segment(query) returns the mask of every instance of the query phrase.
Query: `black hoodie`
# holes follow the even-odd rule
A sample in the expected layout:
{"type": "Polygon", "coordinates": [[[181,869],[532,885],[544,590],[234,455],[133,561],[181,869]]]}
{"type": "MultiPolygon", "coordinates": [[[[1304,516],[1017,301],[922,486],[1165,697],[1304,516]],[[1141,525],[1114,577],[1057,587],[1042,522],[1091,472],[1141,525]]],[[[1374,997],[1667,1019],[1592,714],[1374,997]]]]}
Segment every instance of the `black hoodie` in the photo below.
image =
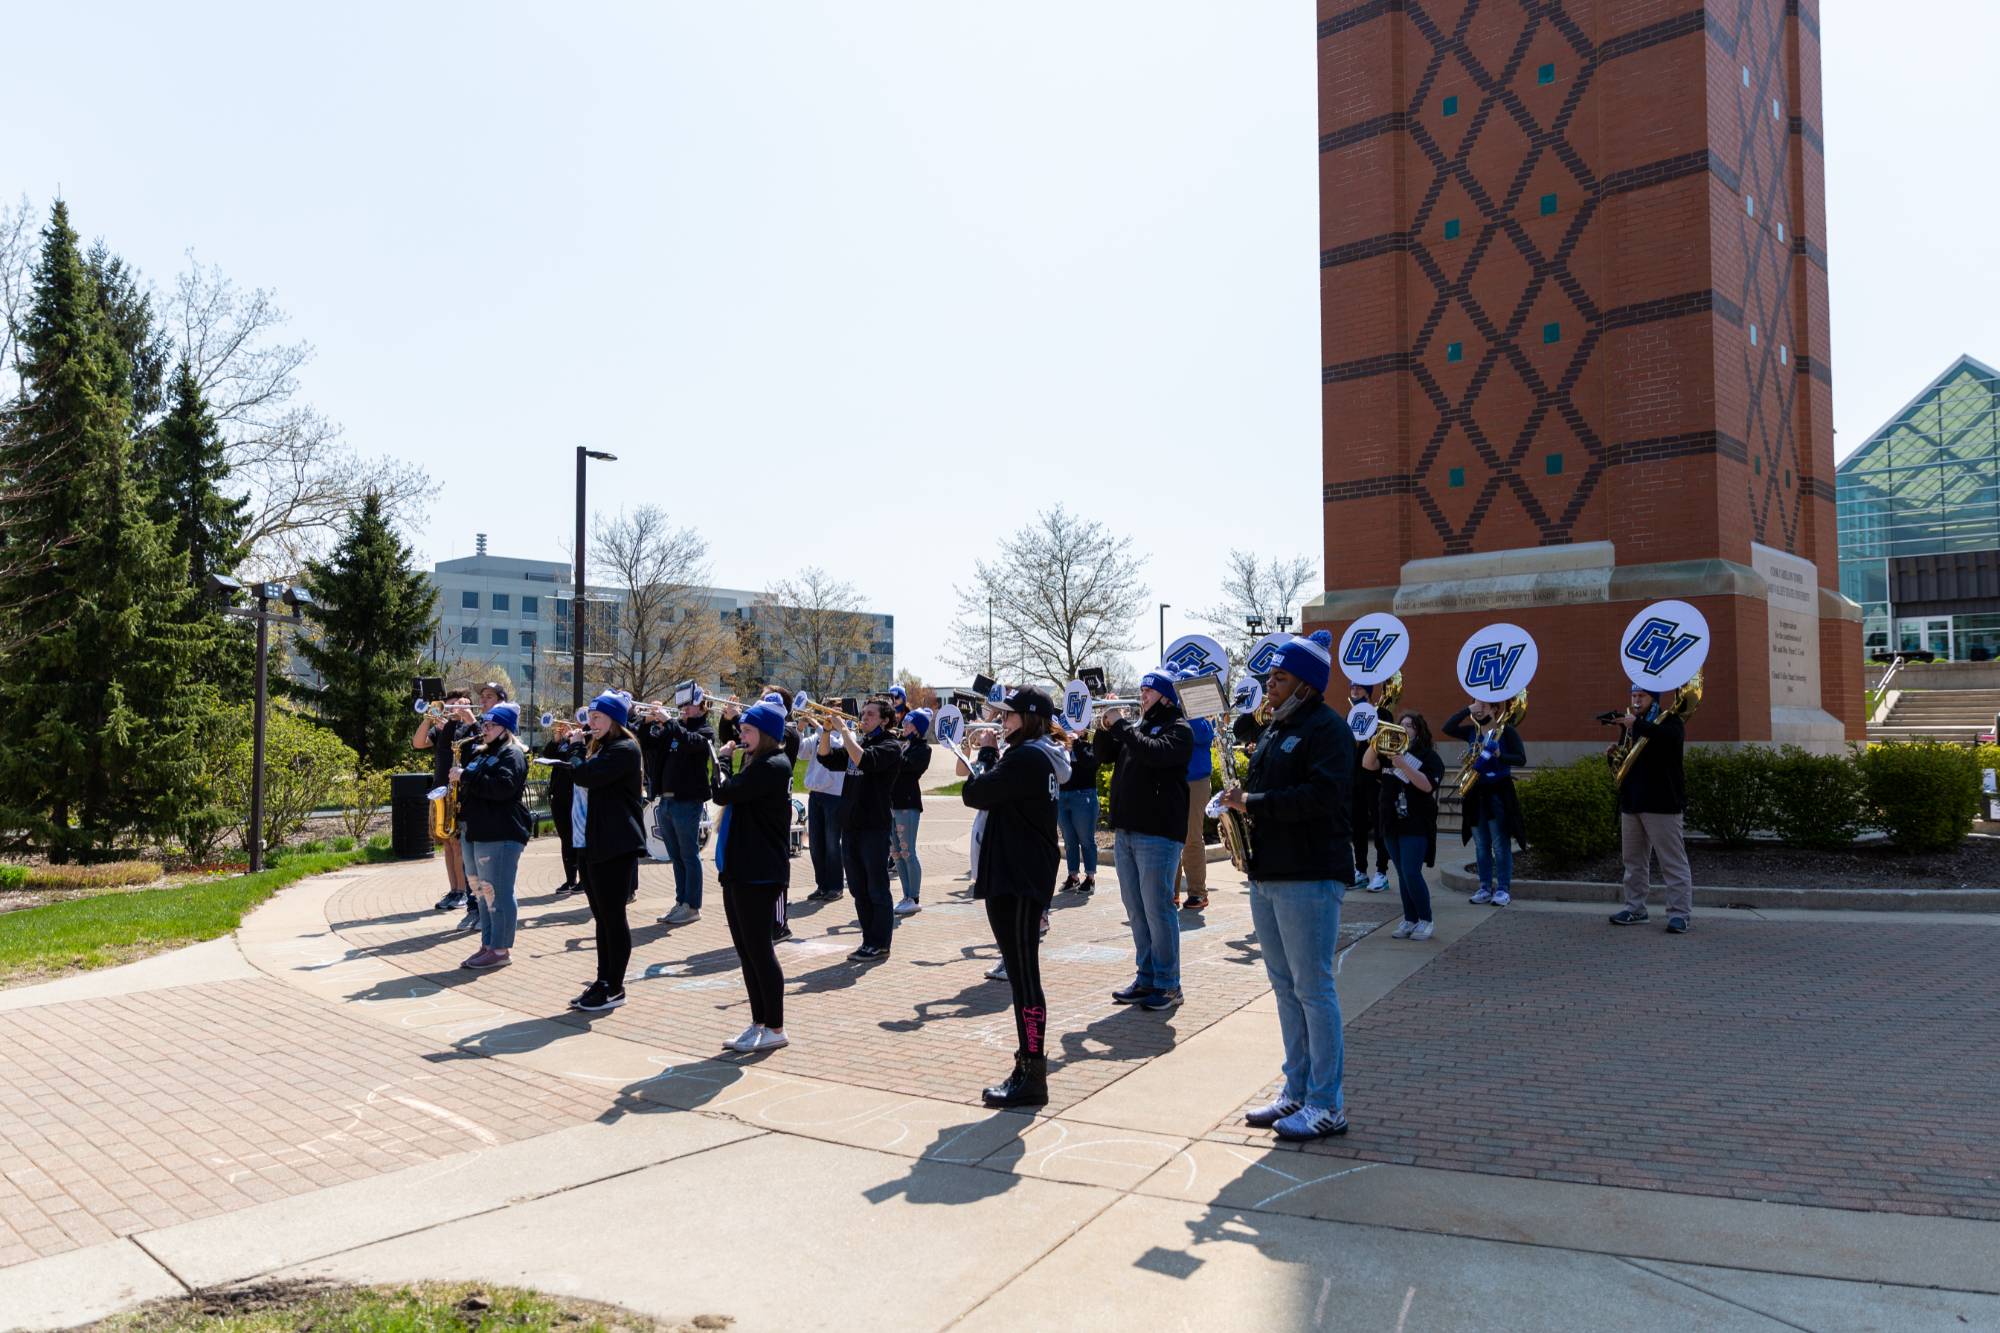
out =
{"type": "Polygon", "coordinates": [[[1109,824],[1114,830],[1155,835],[1185,844],[1189,821],[1189,786],[1187,771],[1193,748],[1193,732],[1177,705],[1161,701],[1136,722],[1125,718],[1095,731],[1094,751],[1099,761],[1114,764],[1110,788],[1109,824]]]}

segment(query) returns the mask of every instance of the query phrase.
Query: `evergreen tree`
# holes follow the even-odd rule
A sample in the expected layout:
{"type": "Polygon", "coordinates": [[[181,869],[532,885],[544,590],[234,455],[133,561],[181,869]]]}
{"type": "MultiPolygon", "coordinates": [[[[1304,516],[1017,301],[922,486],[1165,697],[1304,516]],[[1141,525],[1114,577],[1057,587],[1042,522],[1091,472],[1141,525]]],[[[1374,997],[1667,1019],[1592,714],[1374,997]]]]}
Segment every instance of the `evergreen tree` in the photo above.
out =
{"type": "Polygon", "coordinates": [[[100,241],[93,244],[84,261],[96,289],[98,303],[108,322],[109,330],[126,357],[125,370],[132,407],[129,417],[131,429],[136,438],[163,407],[166,376],[172,354],[171,340],[155,323],[151,294],[143,288],[140,275],[100,241]]]}
{"type": "Polygon", "coordinates": [[[149,435],[153,518],[168,534],[173,547],[187,556],[189,583],[195,594],[185,612],[186,619],[205,623],[218,648],[197,668],[200,677],[220,685],[234,698],[251,687],[254,664],[254,629],[247,623],[224,618],[217,604],[204,595],[210,575],[233,573],[249,552],[244,538],[249,522],[247,497],[232,497],[221,489],[229,475],[223,440],[189,364],[183,359],[167,390],[167,415],[149,435]]]}
{"type": "Polygon", "coordinates": [[[413,552],[388,523],[380,494],[370,492],[329,557],[307,563],[305,581],[317,604],[309,613],[317,633],[300,637],[297,652],[324,682],[320,691],[294,690],[316,700],[321,720],[358,755],[361,772],[384,766],[403,755],[411,722],[412,678],[417,674],[435,622],[435,594],[427,576],[413,566],[413,552]]]}
{"type": "Polygon", "coordinates": [[[209,645],[183,615],[191,593],[184,562],[152,515],[131,468],[132,373],[72,228],[65,203],[57,202],[46,230],[20,341],[24,352],[21,393],[0,437],[0,529],[8,536],[0,560],[0,825],[64,860],[102,850],[130,833],[152,833],[169,825],[193,778],[191,731],[210,699],[191,679],[191,667],[209,645]]]}

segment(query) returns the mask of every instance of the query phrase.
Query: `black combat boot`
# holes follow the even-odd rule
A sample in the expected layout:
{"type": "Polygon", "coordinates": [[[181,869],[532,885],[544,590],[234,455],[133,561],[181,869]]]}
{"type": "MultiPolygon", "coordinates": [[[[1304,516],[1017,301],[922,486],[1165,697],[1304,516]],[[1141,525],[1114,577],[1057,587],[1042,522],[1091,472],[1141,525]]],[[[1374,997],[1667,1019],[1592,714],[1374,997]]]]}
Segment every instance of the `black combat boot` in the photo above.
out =
{"type": "Polygon", "coordinates": [[[1042,1106],[1048,1102],[1045,1056],[1017,1054],[1013,1072],[1006,1081],[983,1091],[982,1100],[986,1106],[996,1108],[1042,1106]]]}

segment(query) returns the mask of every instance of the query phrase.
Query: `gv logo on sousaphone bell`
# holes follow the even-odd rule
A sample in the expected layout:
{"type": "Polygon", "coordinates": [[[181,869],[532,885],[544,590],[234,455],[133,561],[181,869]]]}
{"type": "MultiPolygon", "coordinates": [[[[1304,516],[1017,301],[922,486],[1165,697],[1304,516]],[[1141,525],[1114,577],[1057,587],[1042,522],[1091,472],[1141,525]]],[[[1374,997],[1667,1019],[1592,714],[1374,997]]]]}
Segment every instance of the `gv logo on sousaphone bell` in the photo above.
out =
{"type": "Polygon", "coordinates": [[[1526,649],[1523,643],[1506,644],[1501,642],[1491,642],[1474,645],[1469,656],[1464,681],[1469,690],[1477,691],[1482,687],[1498,692],[1506,691],[1526,649]]]}
{"type": "Polygon", "coordinates": [[[1657,677],[1666,673],[1668,667],[1703,640],[1706,634],[1682,633],[1682,620],[1654,614],[1646,617],[1626,640],[1622,649],[1622,656],[1640,665],[1647,676],[1657,677]]]}
{"type": "Polygon", "coordinates": [[[1364,673],[1374,673],[1399,641],[1401,635],[1391,632],[1387,634],[1371,627],[1355,630],[1342,654],[1342,665],[1354,667],[1364,673]]]}

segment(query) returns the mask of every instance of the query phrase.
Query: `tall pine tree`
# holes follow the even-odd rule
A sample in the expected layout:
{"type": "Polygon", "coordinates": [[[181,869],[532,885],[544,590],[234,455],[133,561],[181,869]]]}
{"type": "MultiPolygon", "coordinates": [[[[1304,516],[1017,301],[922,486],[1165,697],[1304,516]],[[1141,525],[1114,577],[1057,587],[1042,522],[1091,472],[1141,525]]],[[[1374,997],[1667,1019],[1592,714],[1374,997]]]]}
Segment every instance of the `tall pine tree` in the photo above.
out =
{"type": "Polygon", "coordinates": [[[191,666],[206,649],[202,629],[182,617],[191,592],[183,559],[149,513],[148,498],[131,471],[132,373],[69,221],[67,205],[58,201],[46,229],[21,340],[24,355],[21,394],[0,438],[0,634],[0,824],[63,860],[102,851],[134,833],[151,834],[167,827],[191,784],[192,727],[209,700],[191,679],[191,666]]]}
{"type": "Polygon", "coordinates": [[[205,623],[218,649],[199,664],[197,674],[234,696],[249,688],[254,667],[254,630],[243,622],[225,619],[215,603],[203,595],[210,574],[232,574],[247,555],[248,500],[222,490],[231,470],[225,459],[223,440],[189,364],[183,359],[169,383],[166,395],[167,414],[148,435],[147,466],[150,473],[152,517],[167,531],[173,548],[187,556],[189,582],[196,594],[184,612],[184,619],[205,623]]]}
{"type": "Polygon", "coordinates": [[[435,593],[426,575],[413,567],[413,552],[388,523],[380,496],[371,491],[327,559],[308,562],[305,580],[318,606],[309,613],[317,633],[301,637],[296,651],[324,682],[315,697],[322,721],[358,754],[362,771],[380,768],[405,754],[410,720],[411,680],[416,675],[435,620],[435,593]]]}

